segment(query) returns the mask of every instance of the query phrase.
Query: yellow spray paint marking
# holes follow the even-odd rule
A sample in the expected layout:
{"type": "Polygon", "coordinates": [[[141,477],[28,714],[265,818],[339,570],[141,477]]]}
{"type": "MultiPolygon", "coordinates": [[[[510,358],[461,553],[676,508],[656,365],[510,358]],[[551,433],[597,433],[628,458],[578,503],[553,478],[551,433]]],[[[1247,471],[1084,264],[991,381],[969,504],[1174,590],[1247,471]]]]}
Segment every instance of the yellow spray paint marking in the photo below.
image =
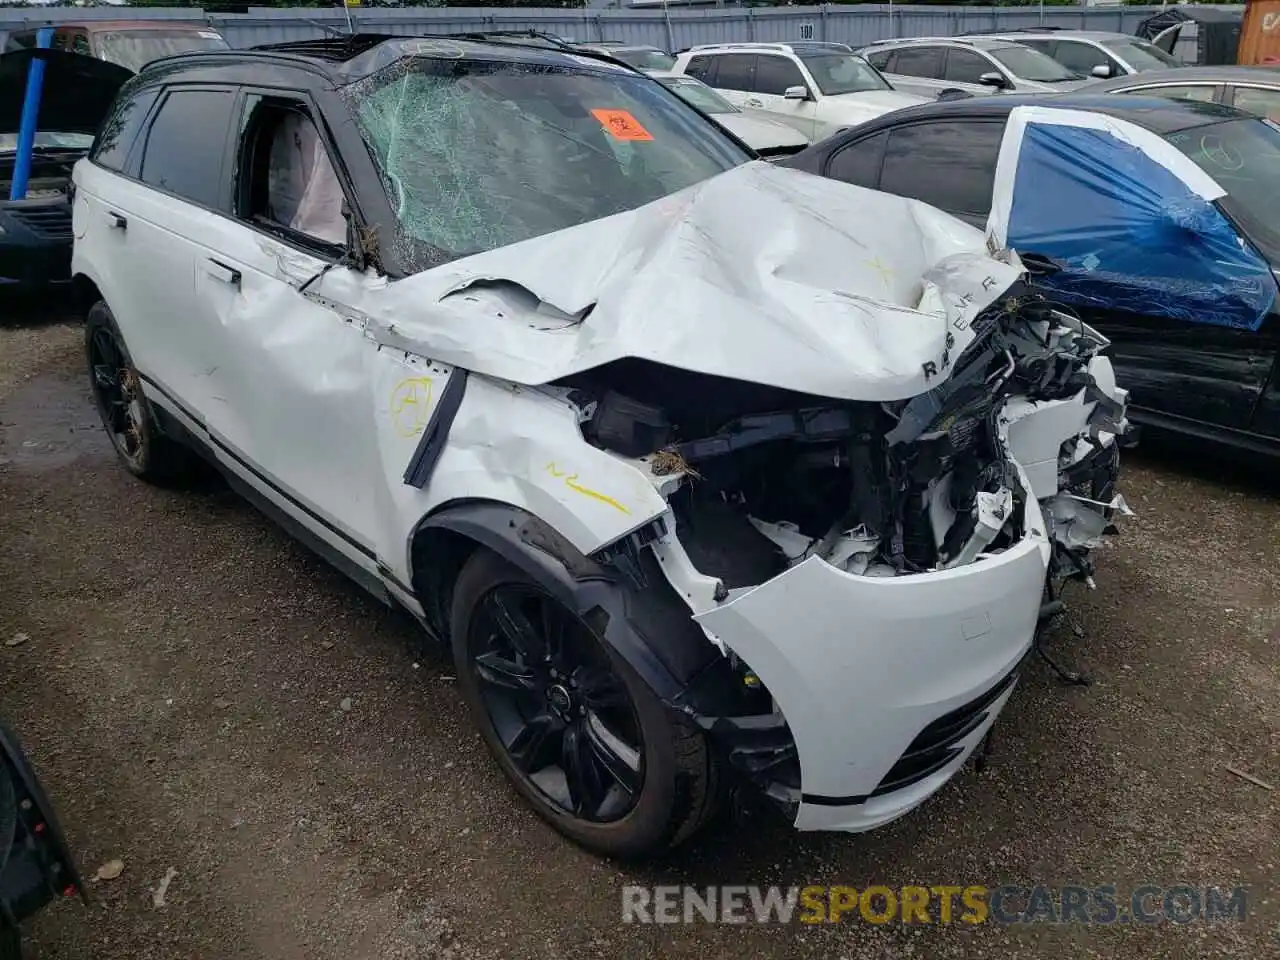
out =
{"type": "Polygon", "coordinates": [[[426,377],[405,378],[396,384],[392,392],[389,405],[389,410],[395,430],[402,437],[410,438],[420,435],[425,429],[430,419],[432,387],[433,381],[426,377]]]}
{"type": "Polygon", "coordinates": [[[883,264],[877,256],[866,264],[878,273],[886,287],[889,285],[889,281],[894,272],[891,268],[883,264]]]}
{"type": "Polygon", "coordinates": [[[567,471],[559,470],[554,461],[547,464],[546,469],[553,477],[564,480],[565,485],[575,492],[599,501],[615,508],[625,514],[631,514],[630,509],[615,499],[578,483],[579,474],[575,472],[571,475],[566,475],[567,471]]]}

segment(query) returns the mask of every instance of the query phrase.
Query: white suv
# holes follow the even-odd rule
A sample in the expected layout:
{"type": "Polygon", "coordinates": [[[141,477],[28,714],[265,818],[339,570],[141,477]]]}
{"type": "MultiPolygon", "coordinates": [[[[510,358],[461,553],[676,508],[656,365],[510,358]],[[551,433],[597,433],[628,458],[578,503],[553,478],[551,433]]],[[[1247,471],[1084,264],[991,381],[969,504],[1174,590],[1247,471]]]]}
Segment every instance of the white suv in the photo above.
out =
{"type": "Polygon", "coordinates": [[[845,45],[816,42],[789,43],[735,43],[697,46],[678,54],[674,71],[700,79],[745,111],[780,119],[812,140],[821,139],[841,129],[869,121],[893,110],[926,102],[927,98],[899,92],[861,57],[845,45]]]}
{"type": "Polygon", "coordinates": [[[356,36],[162,60],[123,88],[90,154],[75,167],[73,283],[85,301],[88,386],[123,465],[144,480],[180,481],[198,451],[250,499],[380,599],[406,609],[453,651],[459,692],[505,776],[542,817],[587,848],[618,856],[658,852],[693,834],[733,784],[766,796],[800,829],[869,830],[909,812],[942,787],[978,747],[1010,695],[1037,634],[1047,573],[1089,543],[1080,526],[1051,526],[1040,501],[1059,497],[1059,478],[1107,443],[1123,400],[1097,335],[1029,292],[1017,256],[991,257],[982,233],[925,204],[759,161],[664,85],[608,58],[519,42],[356,36]]]}

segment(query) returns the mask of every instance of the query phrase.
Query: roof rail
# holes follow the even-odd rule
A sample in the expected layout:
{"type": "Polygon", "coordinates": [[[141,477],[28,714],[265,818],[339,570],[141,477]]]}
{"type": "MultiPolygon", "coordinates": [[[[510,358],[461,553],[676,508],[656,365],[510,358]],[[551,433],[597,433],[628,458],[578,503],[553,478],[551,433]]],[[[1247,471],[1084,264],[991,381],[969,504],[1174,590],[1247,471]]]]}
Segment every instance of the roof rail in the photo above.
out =
{"type": "Polygon", "coordinates": [[[947,42],[970,43],[965,34],[955,36],[927,36],[892,38],[875,41],[860,49],[868,49],[875,47],[889,46],[921,42],[940,43],[947,42]]]}
{"type": "Polygon", "coordinates": [[[340,62],[353,59],[360,54],[389,40],[413,38],[402,35],[367,33],[369,34],[342,34],[304,40],[299,40],[265,44],[254,46],[251,50],[293,54],[340,62]]]}
{"type": "Polygon", "coordinates": [[[710,49],[768,49],[789,52],[791,48],[789,44],[772,42],[730,42],[692,45],[688,50],[695,51],[710,49]]]}
{"type": "Polygon", "coordinates": [[[1001,36],[1009,34],[1034,33],[1051,32],[1078,29],[1066,27],[1059,25],[1047,25],[1036,27],[1022,27],[1006,29],[964,31],[956,36],[1001,36]]]}
{"type": "Polygon", "coordinates": [[[484,42],[509,43],[526,43],[533,40],[565,51],[581,52],[572,44],[553,34],[532,29],[517,30],[469,31],[447,34],[427,34],[422,36],[427,39],[463,39],[484,42]]]}

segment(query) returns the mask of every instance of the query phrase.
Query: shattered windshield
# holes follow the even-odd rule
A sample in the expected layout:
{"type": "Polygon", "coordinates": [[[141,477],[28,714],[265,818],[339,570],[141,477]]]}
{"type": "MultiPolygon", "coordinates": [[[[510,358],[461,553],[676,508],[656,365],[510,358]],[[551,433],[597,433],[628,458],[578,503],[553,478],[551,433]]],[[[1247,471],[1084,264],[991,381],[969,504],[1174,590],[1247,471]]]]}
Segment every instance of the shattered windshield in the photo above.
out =
{"type": "Polygon", "coordinates": [[[1212,177],[1228,194],[1217,202],[1249,237],[1273,265],[1280,266],[1280,127],[1266,119],[1243,119],[1175,132],[1165,138],[1212,177]]]}
{"type": "Polygon", "coordinates": [[[859,92],[894,89],[885,79],[861,57],[850,53],[802,54],[801,59],[808,69],[821,93],[830,96],[859,92]]]}
{"type": "Polygon", "coordinates": [[[719,129],[652,80],[622,70],[596,71],[542,64],[415,58],[403,60],[345,90],[362,133],[379,167],[399,228],[399,260],[414,273],[458,257],[497,248],[639,207],[752,159],[719,129]]]}
{"type": "Polygon", "coordinates": [[[127,30],[103,32],[96,34],[101,47],[102,59],[137,72],[149,62],[163,57],[200,50],[229,49],[229,44],[220,34],[212,30],[167,30],[149,29],[131,31],[127,30]]]}

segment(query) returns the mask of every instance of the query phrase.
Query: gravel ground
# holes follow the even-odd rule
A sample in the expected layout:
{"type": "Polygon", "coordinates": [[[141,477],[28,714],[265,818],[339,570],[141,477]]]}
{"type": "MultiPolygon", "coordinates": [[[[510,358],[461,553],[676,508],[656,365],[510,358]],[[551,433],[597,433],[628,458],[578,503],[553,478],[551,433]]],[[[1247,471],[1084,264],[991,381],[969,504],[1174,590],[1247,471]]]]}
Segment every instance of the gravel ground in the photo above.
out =
{"type": "Polygon", "coordinates": [[[1096,677],[1093,687],[1065,687],[1033,664],[1002,718],[990,765],[961,775],[919,811],[871,836],[801,835],[769,822],[721,822],[667,864],[637,869],[600,861],[563,842],[514,799],[466,718],[446,656],[422,646],[411,622],[378,606],[222,487],[181,494],[145,487],[118,467],[88,401],[78,326],[0,305],[0,638],[27,633],[25,644],[0,647],[0,716],[22,735],[87,874],[119,857],[122,876],[90,885],[91,904],[57,903],[28,926],[32,958],[291,958],[756,957],[1259,957],[1280,955],[1276,877],[1280,854],[1280,797],[1225,772],[1230,763],[1280,786],[1280,486],[1253,472],[1143,452],[1128,459],[1123,490],[1138,514],[1101,562],[1097,590],[1072,602],[1085,637],[1056,636],[1054,652],[1096,677]],[[623,925],[619,916],[623,884],[1118,884],[1144,883],[1250,885],[1249,917],[1243,924],[945,926],[623,925]],[[177,870],[160,909],[151,894],[169,867],[177,870]]]}

